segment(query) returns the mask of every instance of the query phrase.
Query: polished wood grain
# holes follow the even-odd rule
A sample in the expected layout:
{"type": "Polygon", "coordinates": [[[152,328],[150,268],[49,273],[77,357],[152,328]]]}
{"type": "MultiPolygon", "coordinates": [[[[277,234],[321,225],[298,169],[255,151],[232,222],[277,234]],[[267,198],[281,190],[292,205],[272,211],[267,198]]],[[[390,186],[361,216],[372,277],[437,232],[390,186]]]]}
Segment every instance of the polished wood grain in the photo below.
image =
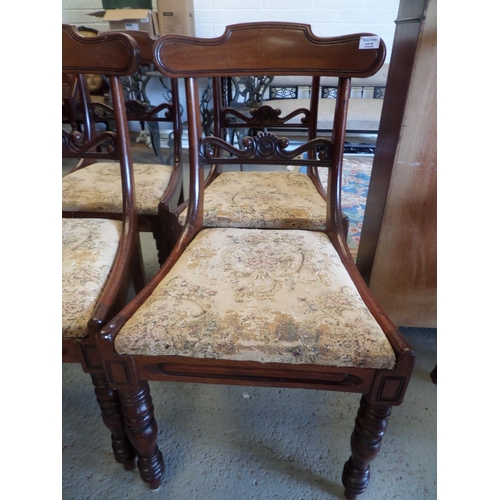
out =
{"type": "Polygon", "coordinates": [[[436,1],[402,1],[398,18],[393,53],[389,71],[385,98],[358,253],[357,264],[372,292],[394,322],[400,326],[436,328],[437,324],[437,62],[436,50],[437,40],[436,1]]]}
{"type": "Polygon", "coordinates": [[[147,382],[142,382],[137,390],[127,390],[119,391],[119,394],[123,416],[127,429],[128,436],[133,445],[138,451],[138,467],[141,477],[148,485],[150,489],[155,490],[159,488],[161,483],[161,479],[164,469],[163,457],[156,443],[158,431],[157,424],[153,414],[153,406],[147,382]]]}
{"type": "Polygon", "coordinates": [[[348,77],[367,77],[373,75],[381,66],[385,57],[385,47],[383,40],[379,50],[359,50],[360,36],[374,34],[364,33],[329,38],[316,36],[307,24],[270,22],[260,22],[241,25],[229,25],[220,37],[208,41],[179,35],[160,38],[154,48],[155,56],[159,63],[159,68],[165,75],[173,77],[188,77],[195,73],[200,76],[213,76],[215,71],[219,76],[247,75],[252,76],[257,75],[252,69],[257,68],[260,75],[313,75],[324,76],[331,74],[348,77]],[[293,54],[300,43],[301,49],[300,61],[289,61],[285,69],[282,58],[293,54]],[[264,39],[270,43],[263,45],[264,39]],[[275,35],[269,40],[271,32],[275,35]],[[338,50],[332,51],[334,45],[338,50]]]}
{"type": "Polygon", "coordinates": [[[379,452],[382,440],[386,430],[388,422],[392,409],[387,407],[379,407],[370,405],[365,398],[362,397],[360,407],[355,422],[355,427],[351,439],[351,443],[352,455],[345,465],[343,471],[342,480],[346,488],[345,497],[349,500],[357,498],[357,495],[364,492],[370,477],[370,470],[369,465],[379,452]]]}
{"type": "Polygon", "coordinates": [[[130,38],[124,38],[119,32],[110,32],[104,35],[105,41],[101,36],[95,37],[85,37],[80,35],[77,30],[68,25],[63,25],[62,42],[64,49],[62,53],[62,71],[66,73],[79,73],[104,74],[108,76],[124,76],[133,74],[138,70],[140,61],[140,52],[138,44],[131,45],[130,38]]]}
{"type": "Polygon", "coordinates": [[[103,372],[102,374],[92,374],[91,376],[95,389],[95,393],[97,401],[101,409],[102,418],[107,428],[111,431],[112,439],[112,447],[115,458],[118,462],[122,464],[125,470],[133,470],[135,467],[137,453],[135,449],[128,438],[124,422],[121,404],[117,392],[109,387],[106,377],[103,372]]]}

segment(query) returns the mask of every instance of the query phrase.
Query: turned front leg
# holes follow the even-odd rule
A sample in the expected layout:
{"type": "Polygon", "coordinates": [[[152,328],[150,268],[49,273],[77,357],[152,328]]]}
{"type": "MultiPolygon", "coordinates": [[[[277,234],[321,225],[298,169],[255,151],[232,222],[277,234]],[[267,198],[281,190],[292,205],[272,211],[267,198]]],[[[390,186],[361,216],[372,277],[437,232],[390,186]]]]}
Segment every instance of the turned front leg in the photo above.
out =
{"type": "Polygon", "coordinates": [[[342,482],[345,488],[345,497],[349,500],[356,499],[357,495],[361,494],[366,490],[370,476],[370,464],[377,455],[380,449],[382,439],[385,433],[389,417],[393,407],[378,407],[370,405],[363,395],[355,422],[355,428],[351,436],[351,457],[345,464],[342,477],[342,482]]]}
{"type": "Polygon", "coordinates": [[[122,414],[120,401],[117,392],[111,389],[108,384],[105,375],[99,375],[93,374],[91,376],[97,401],[101,409],[101,413],[104,423],[111,433],[112,437],[112,448],[116,461],[122,464],[126,470],[133,470],[135,466],[136,451],[130,442],[126,432],[125,425],[122,414]]]}
{"type": "Polygon", "coordinates": [[[163,457],[156,443],[158,431],[157,425],[154,415],[154,410],[147,382],[142,382],[140,388],[137,390],[118,391],[122,408],[123,415],[129,439],[137,451],[138,455],[138,468],[142,479],[149,485],[150,489],[158,489],[161,484],[161,479],[164,469],[163,457]]]}

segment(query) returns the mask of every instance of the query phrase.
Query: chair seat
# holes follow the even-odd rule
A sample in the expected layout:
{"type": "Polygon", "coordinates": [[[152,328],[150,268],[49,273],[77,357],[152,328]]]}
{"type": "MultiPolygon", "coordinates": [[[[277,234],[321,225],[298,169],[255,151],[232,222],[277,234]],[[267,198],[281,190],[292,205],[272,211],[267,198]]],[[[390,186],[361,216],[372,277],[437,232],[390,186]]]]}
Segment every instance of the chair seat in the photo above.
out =
{"type": "Polygon", "coordinates": [[[104,219],[62,219],[62,337],[79,338],[87,336],[87,326],[115,259],[122,230],[122,222],[104,219]]]}
{"type": "MultiPolygon", "coordinates": [[[[205,191],[204,206],[204,224],[208,227],[229,227],[264,228],[313,229],[320,230],[325,229],[326,219],[326,204],[314,185],[307,175],[291,172],[222,172],[205,191]]],[[[186,219],[187,209],[179,215],[179,222],[183,225],[186,219]]]]}
{"type": "MultiPolygon", "coordinates": [[[[63,211],[107,213],[122,213],[122,192],[119,163],[96,163],[64,176],[62,182],[62,197],[63,211]]],[[[173,170],[172,165],[133,163],[136,194],[136,206],[139,215],[156,215],[158,211],[158,206],[169,184],[173,170]]]]}
{"type": "Polygon", "coordinates": [[[367,308],[342,264],[328,237],[323,233],[298,230],[277,230],[217,228],[201,230],[164,280],[124,326],[116,337],[115,348],[121,354],[157,356],[168,355],[216,359],[371,368],[392,369],[395,363],[394,353],[384,333],[367,308]]]}

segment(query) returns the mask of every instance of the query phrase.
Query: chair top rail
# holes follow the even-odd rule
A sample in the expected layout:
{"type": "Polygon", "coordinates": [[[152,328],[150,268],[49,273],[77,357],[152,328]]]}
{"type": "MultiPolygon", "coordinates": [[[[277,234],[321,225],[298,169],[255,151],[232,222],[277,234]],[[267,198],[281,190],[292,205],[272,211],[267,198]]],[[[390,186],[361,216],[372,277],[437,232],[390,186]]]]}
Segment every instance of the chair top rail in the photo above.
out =
{"type": "Polygon", "coordinates": [[[141,56],[138,43],[127,34],[116,32],[107,33],[93,37],[87,37],[80,35],[74,26],[62,24],[62,71],[68,73],[83,73],[104,74],[108,76],[122,76],[134,74],[139,68],[141,56]]]}
{"type": "MultiPolygon", "coordinates": [[[[153,48],[155,40],[150,36],[149,32],[140,30],[127,30],[126,34],[129,35],[138,43],[141,55],[140,65],[149,65],[154,63],[153,54],[153,48]]],[[[100,35],[117,33],[115,31],[101,31],[100,35]]]]}
{"type": "Polygon", "coordinates": [[[269,22],[260,22],[227,26],[224,35],[212,39],[192,37],[181,35],[164,35],[155,42],[154,49],[155,62],[160,72],[169,77],[186,77],[250,75],[309,75],[365,78],[374,75],[381,67],[385,59],[386,49],[383,40],[371,33],[359,33],[333,37],[319,37],[313,34],[310,25],[297,23],[269,22]],[[362,42],[368,38],[376,41],[373,48],[362,42]],[[292,59],[285,56],[291,53],[295,54],[292,59]]]}

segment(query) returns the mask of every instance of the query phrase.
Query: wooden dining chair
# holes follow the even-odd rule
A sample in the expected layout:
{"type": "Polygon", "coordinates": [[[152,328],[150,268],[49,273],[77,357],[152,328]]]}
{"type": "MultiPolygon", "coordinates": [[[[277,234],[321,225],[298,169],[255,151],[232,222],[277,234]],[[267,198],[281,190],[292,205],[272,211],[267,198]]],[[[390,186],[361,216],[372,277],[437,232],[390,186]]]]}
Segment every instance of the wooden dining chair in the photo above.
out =
{"type": "MultiPolygon", "coordinates": [[[[168,231],[161,213],[175,208],[182,194],[182,149],[181,144],[182,128],[178,86],[177,80],[173,79],[171,83],[172,102],[165,102],[158,105],[152,105],[143,99],[129,99],[124,103],[128,121],[173,124],[172,164],[135,162],[134,167],[136,202],[140,232],[152,232],[156,243],[159,263],[163,263],[170,251],[172,245],[168,236],[168,231]]],[[[62,186],[62,196],[63,210],[66,217],[87,217],[120,220],[122,216],[120,170],[118,162],[94,160],[79,164],[63,177],[62,186]]],[[[147,32],[130,30],[126,33],[137,41],[140,51],[140,68],[153,65],[152,49],[154,41],[147,32]]],[[[92,102],[91,109],[95,123],[110,123],[114,121],[114,106],[99,102],[92,102]]]]}
{"type": "Polygon", "coordinates": [[[73,26],[62,25],[62,67],[64,87],[63,98],[63,122],[67,123],[62,132],[62,158],[91,159],[116,160],[119,169],[121,212],[121,219],[67,217],[64,211],[62,221],[62,362],[79,363],[84,372],[90,374],[104,423],[111,432],[114,457],[128,470],[135,468],[136,452],[126,435],[118,394],[108,385],[96,343],[96,334],[125,304],[133,276],[137,291],[144,287],[145,280],[140,249],[132,163],[124,101],[119,77],[135,72],[139,63],[139,47],[131,37],[117,33],[89,38],[82,37],[73,26]],[[89,71],[109,77],[114,107],[115,132],[108,131],[96,133],[91,111],[89,90],[86,75],[89,71]]]}
{"type": "Polygon", "coordinates": [[[377,303],[361,277],[350,254],[342,225],[340,184],[350,82],[351,77],[367,77],[376,72],[384,60],[385,46],[381,39],[378,47],[367,49],[360,47],[360,38],[375,35],[363,33],[328,38],[315,36],[308,24],[271,22],[230,25],[221,37],[210,39],[166,34],[155,42],[154,53],[158,69],[168,77],[185,79],[188,120],[190,173],[189,202],[184,229],[169,259],[142,291],[99,334],[98,343],[110,386],[119,392],[129,438],[138,451],[140,476],[154,489],[160,486],[163,467],[162,456],[157,444],[157,426],[147,385],[149,380],[295,388],[353,392],[362,396],[351,439],[351,455],[344,467],[342,478],[346,497],[352,499],[367,489],[371,464],[379,451],[393,405],[401,404],[413,369],[414,351],[377,303]],[[227,77],[233,75],[302,75],[339,77],[339,89],[331,137],[317,137],[291,150],[287,138],[267,132],[244,139],[242,150],[217,137],[203,137],[200,118],[198,78],[207,77],[227,77]],[[243,163],[247,165],[303,165],[329,168],[324,228],[304,229],[285,227],[258,228],[210,227],[206,225],[205,193],[203,177],[204,166],[243,163]]]}

